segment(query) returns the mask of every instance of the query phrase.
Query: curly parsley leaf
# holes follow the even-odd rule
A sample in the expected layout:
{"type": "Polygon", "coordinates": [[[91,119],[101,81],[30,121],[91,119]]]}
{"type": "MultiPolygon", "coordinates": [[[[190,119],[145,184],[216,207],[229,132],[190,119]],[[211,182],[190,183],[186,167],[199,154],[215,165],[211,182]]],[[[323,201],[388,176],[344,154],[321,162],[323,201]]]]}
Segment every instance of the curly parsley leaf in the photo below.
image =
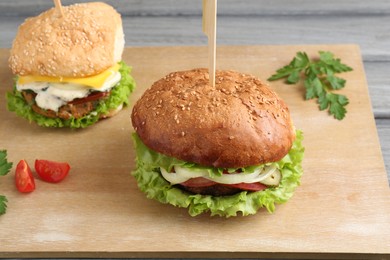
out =
{"type": "MultiPolygon", "coordinates": [[[[9,172],[12,167],[12,163],[7,161],[7,151],[5,150],[0,150],[0,176],[4,176],[9,172]]],[[[5,214],[7,206],[7,204],[5,204],[9,201],[7,199],[4,195],[0,195],[0,215],[5,214]]]]}
{"type": "Polygon", "coordinates": [[[6,213],[7,204],[6,204],[8,201],[6,197],[7,196],[1,195],[0,196],[0,215],[2,215],[6,213]]]}
{"type": "Polygon", "coordinates": [[[12,163],[7,161],[7,151],[5,150],[0,150],[0,176],[4,176],[9,172],[12,167],[12,163]]]}
{"type": "Polygon", "coordinates": [[[282,78],[287,77],[287,83],[292,84],[296,84],[299,80],[301,71],[307,67],[310,63],[309,57],[308,57],[306,53],[302,52],[298,52],[295,58],[291,61],[289,65],[283,67],[277,70],[277,73],[271,76],[268,80],[272,81],[273,80],[281,79],[282,78]]]}
{"type": "Polygon", "coordinates": [[[305,52],[298,52],[291,62],[287,65],[277,70],[278,71],[267,80],[272,81],[285,78],[287,84],[297,84],[303,77],[303,81],[306,92],[305,96],[306,100],[317,98],[320,110],[328,109],[329,113],[339,120],[342,120],[346,114],[346,106],[349,102],[347,96],[332,93],[333,90],[339,90],[345,87],[346,80],[336,76],[337,73],[352,71],[352,68],[347,65],[342,63],[340,59],[335,58],[332,52],[319,51],[319,59],[315,60],[310,60],[308,56],[305,52]]]}

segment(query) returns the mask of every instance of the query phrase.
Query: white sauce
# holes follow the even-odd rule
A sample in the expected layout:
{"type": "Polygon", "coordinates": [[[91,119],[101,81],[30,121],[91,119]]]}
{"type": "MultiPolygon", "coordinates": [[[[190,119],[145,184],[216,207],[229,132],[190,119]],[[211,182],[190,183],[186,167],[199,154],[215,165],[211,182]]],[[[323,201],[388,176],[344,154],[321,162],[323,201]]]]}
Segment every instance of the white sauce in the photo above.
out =
{"type": "Polygon", "coordinates": [[[18,91],[25,90],[30,90],[34,91],[37,95],[35,99],[37,105],[44,109],[49,109],[57,112],[60,107],[73,100],[77,98],[83,98],[89,95],[92,90],[97,91],[103,92],[109,90],[115,86],[119,82],[121,78],[121,74],[117,72],[109,76],[103,84],[101,88],[97,89],[93,89],[86,86],[73,83],[62,83],[40,82],[34,82],[16,86],[18,91]]]}

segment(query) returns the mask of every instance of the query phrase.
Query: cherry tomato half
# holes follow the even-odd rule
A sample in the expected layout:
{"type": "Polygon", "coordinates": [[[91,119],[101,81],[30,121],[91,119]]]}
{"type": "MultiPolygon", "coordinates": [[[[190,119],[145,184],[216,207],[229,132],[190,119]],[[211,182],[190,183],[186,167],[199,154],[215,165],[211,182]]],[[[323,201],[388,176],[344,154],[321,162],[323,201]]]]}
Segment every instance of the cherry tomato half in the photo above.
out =
{"type": "Polygon", "coordinates": [[[46,160],[38,160],[38,158],[35,162],[35,168],[36,172],[42,180],[46,181],[47,182],[56,183],[61,181],[67,176],[70,169],[70,165],[68,163],[64,162],[57,162],[46,160]]]}
{"type": "Polygon", "coordinates": [[[21,160],[17,165],[15,173],[15,183],[18,190],[23,193],[32,192],[35,188],[35,183],[34,178],[32,174],[31,169],[25,160],[21,160]]]}

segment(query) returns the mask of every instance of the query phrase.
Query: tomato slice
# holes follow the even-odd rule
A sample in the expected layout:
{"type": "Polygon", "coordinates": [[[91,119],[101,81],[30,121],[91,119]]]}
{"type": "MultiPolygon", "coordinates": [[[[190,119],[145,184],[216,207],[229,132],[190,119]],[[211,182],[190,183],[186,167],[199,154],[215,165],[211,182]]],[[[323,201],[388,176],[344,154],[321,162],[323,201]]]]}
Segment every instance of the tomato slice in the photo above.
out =
{"type": "Polygon", "coordinates": [[[68,102],[68,104],[72,104],[75,105],[84,103],[98,100],[109,96],[111,92],[110,91],[104,92],[99,92],[97,91],[90,94],[90,95],[84,98],[79,98],[75,99],[72,101],[68,102]]]}
{"type": "Polygon", "coordinates": [[[68,163],[64,162],[58,162],[46,160],[38,160],[38,158],[35,162],[35,169],[37,173],[41,179],[47,182],[54,183],[60,182],[61,181],[67,176],[70,169],[70,165],[68,163]]]}
{"type": "Polygon", "coordinates": [[[217,184],[216,182],[212,181],[202,177],[195,177],[197,178],[192,178],[182,183],[180,183],[181,185],[191,187],[206,187],[211,186],[217,184]]]}
{"type": "Polygon", "coordinates": [[[258,191],[263,190],[267,188],[267,186],[259,182],[255,182],[257,183],[246,183],[230,184],[226,184],[224,185],[232,187],[237,188],[248,191],[258,191]]]}
{"type": "Polygon", "coordinates": [[[31,192],[36,189],[35,188],[35,181],[31,171],[31,169],[25,160],[21,160],[17,165],[15,173],[15,183],[18,190],[23,193],[31,192]]]}

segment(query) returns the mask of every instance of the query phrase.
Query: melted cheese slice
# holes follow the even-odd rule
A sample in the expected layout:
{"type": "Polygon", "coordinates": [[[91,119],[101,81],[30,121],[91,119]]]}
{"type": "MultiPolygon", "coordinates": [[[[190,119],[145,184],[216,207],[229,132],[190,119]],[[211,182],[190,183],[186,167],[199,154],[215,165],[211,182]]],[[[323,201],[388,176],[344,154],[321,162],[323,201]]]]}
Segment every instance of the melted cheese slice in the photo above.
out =
{"type": "Polygon", "coordinates": [[[34,76],[30,75],[26,76],[19,76],[17,84],[19,85],[23,85],[35,82],[39,82],[62,83],[72,83],[86,86],[93,89],[99,89],[103,86],[105,81],[111,76],[115,74],[119,71],[120,66],[121,65],[117,64],[99,74],[92,76],[81,78],[56,77],[39,76],[34,76]]]}

